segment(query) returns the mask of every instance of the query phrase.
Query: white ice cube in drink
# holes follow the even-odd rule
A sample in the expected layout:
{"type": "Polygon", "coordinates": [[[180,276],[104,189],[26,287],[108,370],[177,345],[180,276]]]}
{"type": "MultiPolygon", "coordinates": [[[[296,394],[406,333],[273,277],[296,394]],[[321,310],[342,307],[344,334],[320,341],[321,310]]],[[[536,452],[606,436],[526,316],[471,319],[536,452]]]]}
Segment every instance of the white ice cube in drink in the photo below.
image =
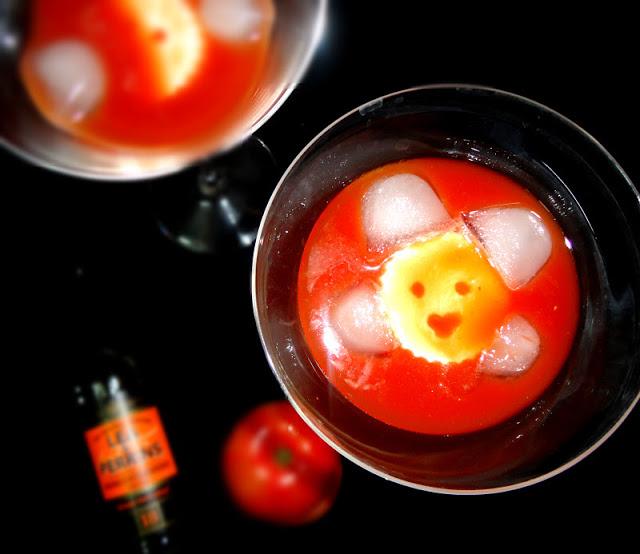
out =
{"type": "Polygon", "coordinates": [[[377,354],[390,350],[393,346],[393,335],[389,328],[374,287],[369,285],[363,284],[349,291],[340,297],[331,312],[331,323],[346,348],[356,352],[377,354]]]}
{"type": "Polygon", "coordinates": [[[471,212],[465,216],[466,223],[482,244],[492,265],[496,268],[509,288],[516,289],[525,285],[536,275],[550,257],[552,246],[550,233],[539,215],[532,210],[518,207],[495,207],[471,212]]]}
{"type": "Polygon", "coordinates": [[[263,32],[271,25],[274,15],[272,0],[201,0],[200,11],[203,23],[208,32],[223,40],[237,42],[247,42],[259,39],[263,32]]]}
{"type": "Polygon", "coordinates": [[[508,319],[500,328],[491,346],[482,353],[479,364],[479,368],[482,372],[503,377],[514,376],[521,374],[528,370],[538,357],[540,350],[540,338],[536,330],[524,317],[517,315],[508,319]]]}
{"type": "Polygon", "coordinates": [[[429,184],[423,179],[413,174],[403,173],[381,179],[373,184],[367,191],[363,198],[362,209],[364,230],[370,247],[378,250],[399,242],[428,232],[448,222],[450,218],[443,204],[429,184]]]}
{"type": "Polygon", "coordinates": [[[33,67],[36,77],[44,88],[51,103],[57,117],[74,122],[80,121],[95,109],[104,96],[106,85],[105,72],[99,54],[88,44],[78,40],[60,40],[52,43],[36,52],[33,59],[33,67]]]}

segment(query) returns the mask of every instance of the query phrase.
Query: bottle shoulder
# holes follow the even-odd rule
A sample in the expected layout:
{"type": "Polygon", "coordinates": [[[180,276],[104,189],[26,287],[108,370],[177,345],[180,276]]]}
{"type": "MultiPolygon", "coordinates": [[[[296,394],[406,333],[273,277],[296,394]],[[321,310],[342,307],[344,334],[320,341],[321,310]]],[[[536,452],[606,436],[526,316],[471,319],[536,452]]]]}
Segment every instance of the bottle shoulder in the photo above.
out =
{"type": "Polygon", "coordinates": [[[145,392],[141,376],[137,365],[133,359],[127,356],[120,355],[110,350],[102,350],[96,354],[80,361],[80,366],[76,370],[76,377],[73,392],[76,405],[85,415],[88,420],[102,421],[115,419],[149,404],[149,399],[145,398],[145,392]]]}

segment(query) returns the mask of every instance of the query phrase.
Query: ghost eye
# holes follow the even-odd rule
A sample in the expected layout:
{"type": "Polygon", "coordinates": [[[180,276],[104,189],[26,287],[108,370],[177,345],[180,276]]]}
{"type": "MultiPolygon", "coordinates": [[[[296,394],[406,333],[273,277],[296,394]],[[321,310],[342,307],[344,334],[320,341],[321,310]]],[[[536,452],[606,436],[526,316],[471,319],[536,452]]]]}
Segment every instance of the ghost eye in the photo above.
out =
{"type": "Polygon", "coordinates": [[[469,293],[471,289],[469,285],[465,282],[461,281],[455,284],[455,289],[458,294],[463,296],[469,293]]]}
{"type": "Polygon", "coordinates": [[[414,282],[410,288],[411,293],[416,297],[418,298],[422,298],[424,294],[425,290],[423,284],[417,281],[415,282],[414,282]]]}

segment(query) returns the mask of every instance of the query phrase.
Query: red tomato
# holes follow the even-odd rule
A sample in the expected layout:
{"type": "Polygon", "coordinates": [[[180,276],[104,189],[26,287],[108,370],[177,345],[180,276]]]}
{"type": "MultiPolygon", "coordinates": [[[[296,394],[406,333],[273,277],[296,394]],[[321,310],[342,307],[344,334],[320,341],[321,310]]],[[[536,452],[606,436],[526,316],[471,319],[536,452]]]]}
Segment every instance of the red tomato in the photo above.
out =
{"type": "Polygon", "coordinates": [[[340,457],[305,424],[287,401],[266,404],[255,409],[236,424],[225,445],[223,453],[223,472],[227,486],[233,499],[239,507],[252,516],[275,523],[290,525],[303,524],[319,518],[326,513],[333,503],[339,487],[342,471],[340,457]]]}

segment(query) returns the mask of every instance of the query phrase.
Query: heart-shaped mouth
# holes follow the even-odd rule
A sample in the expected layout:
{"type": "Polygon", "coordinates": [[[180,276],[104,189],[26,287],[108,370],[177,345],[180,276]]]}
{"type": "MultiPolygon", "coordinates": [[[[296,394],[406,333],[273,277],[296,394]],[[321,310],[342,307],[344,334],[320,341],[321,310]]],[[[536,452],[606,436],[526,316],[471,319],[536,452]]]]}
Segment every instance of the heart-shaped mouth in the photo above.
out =
{"type": "Polygon", "coordinates": [[[381,278],[380,300],[389,322],[393,335],[404,348],[430,362],[455,363],[475,359],[492,341],[506,314],[508,306],[508,291],[497,272],[470,239],[458,231],[447,231],[423,241],[419,241],[396,251],[386,263],[381,278]]]}
{"type": "Polygon", "coordinates": [[[449,338],[462,322],[462,318],[459,312],[452,312],[442,315],[433,313],[428,316],[427,322],[429,326],[435,333],[438,338],[449,338]]]}

